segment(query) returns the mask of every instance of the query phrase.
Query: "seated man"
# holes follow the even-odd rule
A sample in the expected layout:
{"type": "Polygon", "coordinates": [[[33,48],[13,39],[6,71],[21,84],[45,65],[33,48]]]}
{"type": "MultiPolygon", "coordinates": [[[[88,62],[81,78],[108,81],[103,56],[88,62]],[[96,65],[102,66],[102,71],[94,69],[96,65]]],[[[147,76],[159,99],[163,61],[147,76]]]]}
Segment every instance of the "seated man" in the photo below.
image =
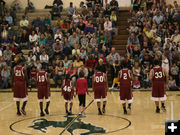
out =
{"type": "Polygon", "coordinates": [[[58,4],[56,5],[60,8],[59,9],[61,13],[63,9],[63,4],[62,0],[54,0],[53,5],[56,4],[58,4]]]}
{"type": "Polygon", "coordinates": [[[21,3],[21,1],[19,0],[15,0],[11,3],[11,7],[16,11],[20,11],[22,6],[21,3]]]}
{"type": "Polygon", "coordinates": [[[54,17],[60,17],[60,11],[57,5],[58,4],[54,4],[51,12],[50,11],[51,15],[51,18],[53,21],[54,17]]]}

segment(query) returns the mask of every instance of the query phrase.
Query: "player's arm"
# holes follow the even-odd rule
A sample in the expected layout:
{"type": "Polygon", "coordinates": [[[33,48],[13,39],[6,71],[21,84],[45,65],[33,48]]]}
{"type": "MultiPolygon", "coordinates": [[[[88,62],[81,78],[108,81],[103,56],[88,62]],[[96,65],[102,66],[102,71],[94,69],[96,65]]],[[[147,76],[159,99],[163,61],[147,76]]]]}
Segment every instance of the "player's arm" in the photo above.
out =
{"type": "Polygon", "coordinates": [[[149,74],[149,79],[152,83],[153,75],[153,70],[152,68],[149,74]]]}

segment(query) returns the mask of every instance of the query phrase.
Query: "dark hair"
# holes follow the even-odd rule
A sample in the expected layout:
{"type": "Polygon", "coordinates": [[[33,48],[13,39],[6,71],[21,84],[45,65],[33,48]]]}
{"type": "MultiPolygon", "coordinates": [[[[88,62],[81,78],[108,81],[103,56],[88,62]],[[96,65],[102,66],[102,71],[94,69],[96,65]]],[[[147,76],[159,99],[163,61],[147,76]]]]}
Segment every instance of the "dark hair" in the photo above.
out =
{"type": "Polygon", "coordinates": [[[128,65],[127,62],[124,61],[126,60],[122,61],[122,64],[123,68],[127,68],[128,65]]]}
{"type": "Polygon", "coordinates": [[[159,65],[160,61],[159,63],[159,60],[154,60],[154,65],[159,65]]]}
{"type": "Polygon", "coordinates": [[[70,79],[70,75],[69,74],[65,74],[65,80],[69,80],[70,79]]]}
{"type": "Polygon", "coordinates": [[[82,69],[79,74],[79,77],[82,78],[84,77],[84,71],[82,69]]]}

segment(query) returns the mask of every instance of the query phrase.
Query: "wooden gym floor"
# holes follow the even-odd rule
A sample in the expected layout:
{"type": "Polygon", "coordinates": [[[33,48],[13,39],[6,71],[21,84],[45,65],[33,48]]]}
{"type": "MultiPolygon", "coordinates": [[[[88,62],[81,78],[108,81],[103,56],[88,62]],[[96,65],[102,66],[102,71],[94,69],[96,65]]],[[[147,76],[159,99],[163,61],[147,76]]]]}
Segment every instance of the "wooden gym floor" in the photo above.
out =
{"type": "MultiPolygon", "coordinates": [[[[26,107],[27,115],[25,116],[16,116],[16,107],[12,97],[12,93],[7,91],[6,92],[0,91],[0,134],[3,135],[42,135],[46,134],[51,135],[57,135],[61,134],[66,135],[84,135],[95,134],[122,135],[165,135],[165,120],[180,120],[180,106],[179,108],[180,100],[180,92],[167,92],[168,98],[165,105],[166,105],[167,111],[166,113],[162,112],[159,114],[155,114],[155,109],[154,102],[150,100],[151,91],[133,91],[134,98],[134,102],[132,106],[132,111],[131,115],[124,115],[122,107],[119,101],[119,92],[108,93],[108,100],[106,108],[106,114],[102,116],[97,115],[97,108],[96,103],[93,103],[87,108],[85,117],[77,117],[78,109],[78,101],[77,96],[74,100],[73,113],[76,114],[69,117],[65,117],[64,101],[62,96],[60,92],[55,91],[51,93],[50,115],[43,117],[39,117],[39,105],[37,101],[37,92],[29,92],[29,99],[26,107]],[[75,121],[71,122],[74,118],[77,118],[75,121]],[[72,126],[68,127],[68,124],[72,126]]],[[[87,96],[86,104],[92,101],[93,94],[91,91],[90,96],[87,96]]]]}

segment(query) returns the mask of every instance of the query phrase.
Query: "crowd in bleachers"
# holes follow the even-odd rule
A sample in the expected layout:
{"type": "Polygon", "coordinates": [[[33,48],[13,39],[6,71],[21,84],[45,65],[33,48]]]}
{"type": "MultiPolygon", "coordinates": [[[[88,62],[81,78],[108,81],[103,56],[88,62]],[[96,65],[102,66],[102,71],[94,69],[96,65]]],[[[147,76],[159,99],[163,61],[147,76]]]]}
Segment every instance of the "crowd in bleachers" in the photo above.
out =
{"type": "Polygon", "coordinates": [[[174,0],[174,5],[168,4],[163,0],[154,0],[156,1],[151,0],[145,1],[147,0],[135,0],[133,4],[133,9],[131,12],[131,18],[128,19],[129,25],[128,29],[129,31],[129,36],[126,49],[128,56],[132,69],[135,79],[133,83],[133,88],[146,87],[151,87],[148,77],[150,69],[153,67],[153,59],[157,59],[161,60],[162,64],[161,64],[164,69],[166,69],[169,74],[171,79],[169,82],[169,88],[174,81],[173,86],[176,90],[176,86],[180,86],[180,70],[179,72],[180,64],[180,9],[178,3],[174,0]]]}
{"type": "MultiPolygon", "coordinates": [[[[36,73],[40,70],[42,66],[46,66],[48,71],[55,82],[55,87],[60,87],[65,73],[71,74],[70,75],[75,84],[80,70],[83,70],[88,81],[88,86],[91,87],[91,80],[95,67],[99,65],[102,71],[107,73],[107,66],[110,66],[111,80],[114,79],[113,88],[117,80],[117,74],[121,67],[121,61],[124,60],[129,63],[128,67],[131,69],[134,76],[133,87],[136,88],[144,87],[146,88],[151,86],[148,76],[149,76],[149,72],[153,65],[153,59],[160,59],[162,62],[162,66],[168,70],[171,77],[169,86],[180,86],[179,76],[180,56],[180,15],[178,3],[174,1],[174,5],[167,5],[163,0],[135,0],[133,4],[133,10],[130,11],[131,16],[128,20],[129,27],[127,29],[129,32],[129,36],[126,48],[127,52],[125,56],[120,56],[113,47],[111,48],[112,35],[118,35],[118,30],[116,27],[117,18],[119,13],[118,6],[118,2],[115,0],[111,0],[109,4],[106,0],[87,0],[87,2],[81,2],[79,8],[75,7],[72,2],[70,4],[65,11],[66,11],[67,17],[63,17],[63,1],[59,0],[54,0],[51,11],[50,10],[51,17],[47,15],[45,18],[38,17],[31,22],[29,20],[28,11],[28,7],[18,24],[16,20],[16,14],[21,8],[20,4],[13,4],[9,9],[3,0],[0,0],[0,13],[1,17],[0,24],[1,37],[0,52],[0,68],[1,74],[0,81],[2,88],[10,87],[9,83],[12,68],[16,65],[19,59],[23,60],[27,69],[29,78],[29,86],[31,87],[36,80],[36,73]],[[29,49],[29,53],[26,59],[22,51],[24,49],[29,49]],[[56,25],[52,26],[52,20],[56,20],[56,25]]],[[[32,2],[28,1],[28,6],[34,6],[32,2]]],[[[21,1],[15,0],[13,1],[21,3],[19,2],[21,1]]]]}
{"type": "Polygon", "coordinates": [[[28,12],[34,12],[29,10],[28,6],[33,6],[32,2],[28,0],[28,5],[21,20],[17,24],[16,17],[16,12],[18,12],[22,9],[20,5],[21,1],[14,0],[11,7],[7,7],[6,3],[1,0],[1,6],[0,11],[3,19],[0,21],[1,29],[0,63],[1,79],[2,88],[7,88],[11,86],[8,83],[11,77],[11,69],[17,64],[19,59],[23,60],[27,69],[29,78],[29,87],[36,79],[36,73],[40,70],[42,66],[46,66],[55,83],[55,87],[60,87],[65,73],[71,74],[70,75],[75,84],[79,73],[81,69],[85,72],[85,76],[88,80],[89,87],[91,87],[91,80],[95,67],[99,64],[101,65],[104,72],[106,72],[106,57],[110,52],[112,36],[113,34],[117,34],[117,29],[114,27],[117,20],[118,6],[117,1],[113,0],[108,4],[98,0],[92,1],[88,0],[86,4],[81,1],[80,8],[76,9],[71,1],[70,6],[65,10],[67,15],[64,19],[62,14],[63,8],[63,2],[60,0],[54,0],[52,8],[50,12],[52,18],[48,15],[44,18],[38,17],[31,22],[29,20],[28,12]],[[29,52],[27,59],[21,50],[28,49],[29,52]],[[52,20],[56,20],[56,25],[54,26],[51,24],[52,20]],[[13,14],[11,14],[10,10],[13,10],[13,14]]]}

